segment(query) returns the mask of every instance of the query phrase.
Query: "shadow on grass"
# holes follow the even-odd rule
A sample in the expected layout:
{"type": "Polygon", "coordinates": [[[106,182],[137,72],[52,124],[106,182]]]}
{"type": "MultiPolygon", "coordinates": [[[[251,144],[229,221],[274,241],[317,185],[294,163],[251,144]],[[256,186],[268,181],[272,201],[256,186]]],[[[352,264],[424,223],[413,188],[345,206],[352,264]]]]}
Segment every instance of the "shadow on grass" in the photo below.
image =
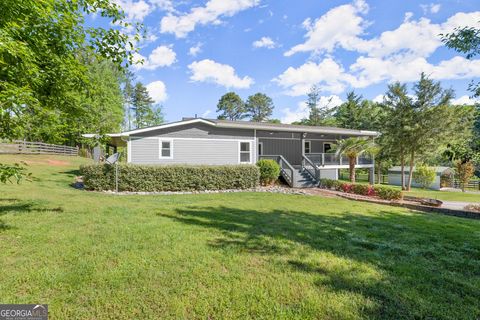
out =
{"type": "Polygon", "coordinates": [[[16,214],[21,213],[44,212],[58,212],[56,213],[64,212],[64,209],[61,207],[53,207],[51,208],[42,206],[32,201],[21,201],[18,199],[10,199],[0,198],[0,216],[8,213],[12,213],[16,214]]]}
{"type": "Polygon", "coordinates": [[[446,220],[435,220],[423,215],[403,215],[388,211],[380,211],[370,215],[361,215],[350,212],[331,215],[316,215],[300,211],[284,211],[280,210],[264,211],[247,210],[219,206],[221,207],[191,207],[176,210],[173,214],[157,214],[185,224],[221,231],[220,236],[211,240],[209,244],[216,249],[268,255],[286,265],[291,271],[306,273],[318,278],[314,283],[320,287],[330,287],[336,291],[357,293],[374,301],[376,308],[361,308],[363,315],[369,318],[394,319],[427,318],[467,318],[477,314],[480,292],[470,277],[480,277],[480,244],[466,235],[479,231],[478,224],[470,225],[453,221],[452,230],[444,234],[446,220]],[[333,254],[333,259],[314,259],[310,262],[309,254],[333,254]],[[313,250],[303,256],[297,252],[305,252],[303,246],[313,250]],[[453,302],[451,309],[445,308],[453,302]]]}

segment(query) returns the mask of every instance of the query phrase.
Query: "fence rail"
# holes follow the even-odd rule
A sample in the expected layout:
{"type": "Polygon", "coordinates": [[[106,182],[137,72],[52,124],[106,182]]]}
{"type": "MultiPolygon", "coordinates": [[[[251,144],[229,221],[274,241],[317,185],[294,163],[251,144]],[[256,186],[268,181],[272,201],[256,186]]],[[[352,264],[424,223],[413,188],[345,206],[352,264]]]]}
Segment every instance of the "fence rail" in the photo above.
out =
{"type": "MultiPolygon", "coordinates": [[[[480,180],[470,180],[468,184],[464,187],[467,189],[480,190],[480,180]]],[[[454,179],[454,185],[453,183],[454,188],[461,188],[461,183],[458,179],[454,179]]]]}
{"type": "Polygon", "coordinates": [[[34,142],[15,140],[7,143],[0,142],[0,154],[52,154],[74,156],[78,155],[78,148],[69,146],[50,144],[39,142],[34,142]]]}

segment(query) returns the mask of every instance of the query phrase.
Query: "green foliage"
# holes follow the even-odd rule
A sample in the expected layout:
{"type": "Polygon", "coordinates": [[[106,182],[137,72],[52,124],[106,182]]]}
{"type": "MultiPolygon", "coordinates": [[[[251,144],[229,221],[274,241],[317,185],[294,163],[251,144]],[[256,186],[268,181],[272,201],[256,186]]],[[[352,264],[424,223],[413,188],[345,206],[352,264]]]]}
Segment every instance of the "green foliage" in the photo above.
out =
{"type": "Polygon", "coordinates": [[[315,126],[328,125],[334,125],[334,120],[332,117],[332,113],[333,109],[329,106],[331,102],[331,98],[327,103],[322,105],[321,96],[321,89],[317,85],[313,85],[310,90],[307,94],[307,105],[310,111],[308,119],[303,119],[300,124],[315,126]]]}
{"type": "Polygon", "coordinates": [[[423,164],[420,164],[415,167],[413,174],[413,180],[417,183],[423,188],[425,189],[431,186],[435,180],[436,176],[436,173],[434,169],[423,164]]]}
{"type": "Polygon", "coordinates": [[[256,93],[256,94],[249,96],[246,102],[245,107],[245,111],[248,117],[250,117],[251,121],[259,122],[266,121],[272,114],[274,107],[272,99],[265,94],[261,93],[256,93]]]}
{"type": "Polygon", "coordinates": [[[0,163],[0,183],[4,183],[4,184],[8,182],[13,183],[12,180],[13,178],[17,184],[23,179],[29,180],[31,176],[31,173],[26,173],[27,169],[19,164],[17,163],[10,165],[0,163]]]}
{"type": "Polygon", "coordinates": [[[388,186],[376,185],[375,186],[362,184],[353,184],[331,179],[321,179],[319,186],[325,189],[335,189],[333,190],[368,196],[373,196],[375,195],[382,199],[387,200],[399,200],[403,198],[403,193],[402,191],[388,186]]]}
{"type": "Polygon", "coordinates": [[[465,189],[471,179],[474,175],[475,168],[472,162],[470,161],[463,162],[461,161],[456,161],[455,163],[456,175],[457,179],[459,179],[462,191],[465,192],[465,189]]]}
{"type": "Polygon", "coordinates": [[[401,190],[390,187],[388,186],[376,185],[374,186],[375,194],[380,198],[386,200],[401,200],[403,197],[403,193],[401,190]]]}
{"type": "Polygon", "coordinates": [[[370,154],[375,154],[378,149],[376,145],[372,139],[365,138],[361,137],[352,137],[345,139],[339,140],[336,146],[336,156],[346,156],[349,160],[349,164],[350,180],[353,184],[355,181],[355,172],[356,158],[365,153],[370,154]]]}
{"type": "Polygon", "coordinates": [[[270,159],[261,159],[255,164],[259,167],[260,175],[260,183],[263,185],[269,185],[274,183],[277,181],[280,174],[280,168],[279,164],[275,161],[270,159]]]}
{"type": "Polygon", "coordinates": [[[356,95],[354,91],[352,91],[347,94],[347,101],[335,108],[334,112],[335,124],[341,128],[345,128],[361,130],[379,130],[383,124],[386,114],[385,109],[380,104],[367,100],[363,100],[361,95],[356,95]]]}
{"type": "Polygon", "coordinates": [[[240,120],[246,117],[245,110],[245,104],[241,98],[234,92],[228,92],[221,97],[217,105],[217,111],[221,114],[217,117],[220,119],[235,120],[240,120]]]}
{"type": "Polygon", "coordinates": [[[162,112],[162,108],[159,106],[154,106],[154,100],[150,96],[147,89],[141,82],[137,82],[133,88],[131,95],[131,99],[132,107],[135,112],[135,119],[134,123],[136,128],[142,128],[150,126],[158,125],[164,122],[164,118],[162,112]]]}
{"type": "MultiPolygon", "coordinates": [[[[157,166],[125,165],[121,164],[118,169],[119,173],[119,191],[146,192],[175,191],[218,190],[237,189],[246,189],[255,187],[258,185],[260,173],[258,167],[251,165],[200,166],[181,166],[177,165],[161,166],[157,166]]],[[[102,191],[115,189],[115,180],[114,178],[115,170],[114,166],[108,165],[97,164],[81,166],[80,170],[83,177],[86,188],[90,190],[102,191]]]]}
{"type": "MultiPolygon", "coordinates": [[[[97,86],[102,83],[92,78],[92,74],[102,73],[102,70],[92,70],[91,65],[107,60],[119,71],[132,63],[135,49],[131,44],[131,35],[122,32],[118,26],[133,30],[133,39],[139,40],[142,25],[133,25],[125,21],[125,15],[113,1],[107,0],[103,1],[87,0],[72,1],[66,0],[24,1],[6,0],[0,2],[0,11],[2,15],[0,22],[0,99],[0,138],[25,138],[47,142],[59,143],[64,142],[74,143],[86,119],[104,111],[95,109],[104,102],[108,102],[106,107],[113,112],[103,116],[117,119],[117,101],[110,101],[111,93],[102,93],[105,85],[116,86],[116,81],[111,82],[109,77],[102,79],[105,84],[102,89],[97,86]],[[109,28],[89,27],[84,24],[84,17],[90,14],[98,14],[111,23],[109,28]]],[[[95,118],[92,127],[102,123],[95,118]]]]}

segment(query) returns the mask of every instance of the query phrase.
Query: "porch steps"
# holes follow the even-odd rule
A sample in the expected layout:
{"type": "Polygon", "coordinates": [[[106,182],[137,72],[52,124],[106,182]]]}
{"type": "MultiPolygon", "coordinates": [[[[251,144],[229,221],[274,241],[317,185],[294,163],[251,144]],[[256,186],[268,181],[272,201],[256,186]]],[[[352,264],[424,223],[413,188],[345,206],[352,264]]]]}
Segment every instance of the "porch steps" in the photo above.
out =
{"type": "Polygon", "coordinates": [[[318,182],[307,172],[306,171],[301,169],[302,168],[294,168],[296,169],[293,173],[293,187],[298,188],[311,188],[316,187],[318,186],[318,182]]]}

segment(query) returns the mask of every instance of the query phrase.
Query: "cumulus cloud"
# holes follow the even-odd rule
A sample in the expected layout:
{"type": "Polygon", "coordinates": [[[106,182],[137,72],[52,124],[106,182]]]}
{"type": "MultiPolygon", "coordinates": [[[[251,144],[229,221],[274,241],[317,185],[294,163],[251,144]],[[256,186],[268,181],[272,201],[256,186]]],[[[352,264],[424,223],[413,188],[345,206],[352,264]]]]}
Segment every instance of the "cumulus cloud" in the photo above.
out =
{"type": "Polygon", "coordinates": [[[452,100],[451,103],[454,105],[473,105],[479,103],[480,103],[480,100],[476,98],[472,98],[466,95],[465,95],[458,98],[452,100]]]}
{"type": "Polygon", "coordinates": [[[439,12],[441,8],[441,4],[429,3],[431,4],[421,4],[420,6],[422,9],[424,14],[428,14],[429,13],[434,14],[439,12]]]}
{"type": "Polygon", "coordinates": [[[353,48],[357,46],[355,43],[362,40],[358,37],[364,32],[364,30],[367,25],[361,14],[368,12],[368,5],[362,0],[358,0],[353,3],[339,6],[332,9],[322,16],[314,21],[308,18],[303,22],[303,26],[307,31],[305,36],[306,40],[304,43],[295,46],[286,52],[284,56],[290,56],[299,52],[308,52],[312,51],[316,53],[325,52],[330,52],[338,46],[353,48]]]}
{"type": "Polygon", "coordinates": [[[171,13],[163,18],[160,23],[162,33],[172,33],[178,38],[183,38],[193,31],[197,25],[217,24],[221,23],[220,17],[230,17],[241,11],[245,10],[258,5],[261,0],[210,0],[204,5],[206,6],[192,8],[189,13],[183,14],[175,14],[171,13]]]}
{"type": "Polygon", "coordinates": [[[147,58],[137,53],[134,57],[135,61],[142,61],[143,59],[143,64],[136,64],[135,67],[138,70],[142,69],[151,70],[158,69],[156,68],[169,66],[176,62],[176,54],[173,50],[171,45],[167,46],[163,45],[154,49],[147,58]]]}
{"type": "MultiPolygon", "coordinates": [[[[292,110],[291,108],[285,108],[281,110],[283,114],[281,118],[281,123],[291,123],[297,121],[299,121],[303,119],[308,118],[309,114],[309,109],[305,101],[301,101],[303,102],[298,103],[297,108],[292,110]]],[[[319,106],[323,107],[327,106],[329,108],[333,108],[338,106],[343,103],[342,99],[336,95],[332,95],[328,96],[321,96],[319,102],[319,106]]]]}
{"type": "Polygon", "coordinates": [[[230,65],[218,63],[209,59],[204,59],[204,60],[192,62],[188,67],[192,73],[190,79],[195,82],[207,82],[214,83],[229,88],[236,88],[240,89],[244,88],[248,88],[255,82],[252,78],[245,76],[242,78],[237,75],[234,68],[230,65]]]}
{"type": "Polygon", "coordinates": [[[120,6],[125,13],[128,20],[133,21],[143,21],[145,17],[157,9],[164,10],[169,12],[174,11],[174,8],[172,0],[141,0],[137,1],[133,0],[114,0],[115,3],[120,6]]]}
{"type": "Polygon", "coordinates": [[[198,43],[194,46],[189,48],[189,52],[188,54],[194,57],[201,52],[201,48],[203,44],[202,43],[198,43]]]}
{"type": "Polygon", "coordinates": [[[163,102],[168,98],[165,84],[161,81],[159,80],[150,83],[146,85],[147,90],[150,96],[155,102],[156,103],[161,103],[163,102]]]}
{"type": "Polygon", "coordinates": [[[262,37],[261,39],[254,41],[252,45],[256,48],[260,48],[264,47],[265,48],[272,49],[276,47],[276,43],[269,37],[262,37]]]}
{"type": "Polygon", "coordinates": [[[272,81],[287,89],[286,94],[293,96],[305,95],[313,84],[317,84],[321,90],[333,93],[341,93],[345,88],[347,84],[355,81],[354,77],[348,74],[341,65],[331,58],[327,58],[317,64],[313,62],[308,62],[297,68],[290,67],[272,81]]]}
{"type": "Polygon", "coordinates": [[[386,31],[375,37],[368,39],[363,36],[368,25],[363,16],[369,7],[362,1],[357,1],[353,3],[340,6],[334,8],[313,22],[309,18],[304,22],[304,26],[307,30],[305,43],[294,46],[284,54],[288,56],[300,52],[310,52],[319,56],[326,55],[319,63],[308,62],[296,68],[290,67],[273,80],[286,89],[286,93],[290,95],[304,95],[312,84],[319,83],[323,90],[333,93],[340,93],[348,86],[355,88],[361,88],[385,81],[403,81],[407,82],[417,80],[422,71],[437,80],[474,78],[480,76],[479,60],[468,60],[459,56],[431,64],[428,59],[442,44],[439,34],[452,32],[455,27],[464,26],[480,27],[480,11],[467,13],[460,12],[452,16],[442,23],[433,23],[428,19],[423,17],[417,20],[412,20],[412,15],[407,13],[403,22],[395,29],[386,31]],[[360,53],[355,62],[348,66],[344,66],[340,63],[333,60],[330,55],[336,48],[340,48],[360,53]],[[349,18],[338,19],[342,15],[349,18]]]}

